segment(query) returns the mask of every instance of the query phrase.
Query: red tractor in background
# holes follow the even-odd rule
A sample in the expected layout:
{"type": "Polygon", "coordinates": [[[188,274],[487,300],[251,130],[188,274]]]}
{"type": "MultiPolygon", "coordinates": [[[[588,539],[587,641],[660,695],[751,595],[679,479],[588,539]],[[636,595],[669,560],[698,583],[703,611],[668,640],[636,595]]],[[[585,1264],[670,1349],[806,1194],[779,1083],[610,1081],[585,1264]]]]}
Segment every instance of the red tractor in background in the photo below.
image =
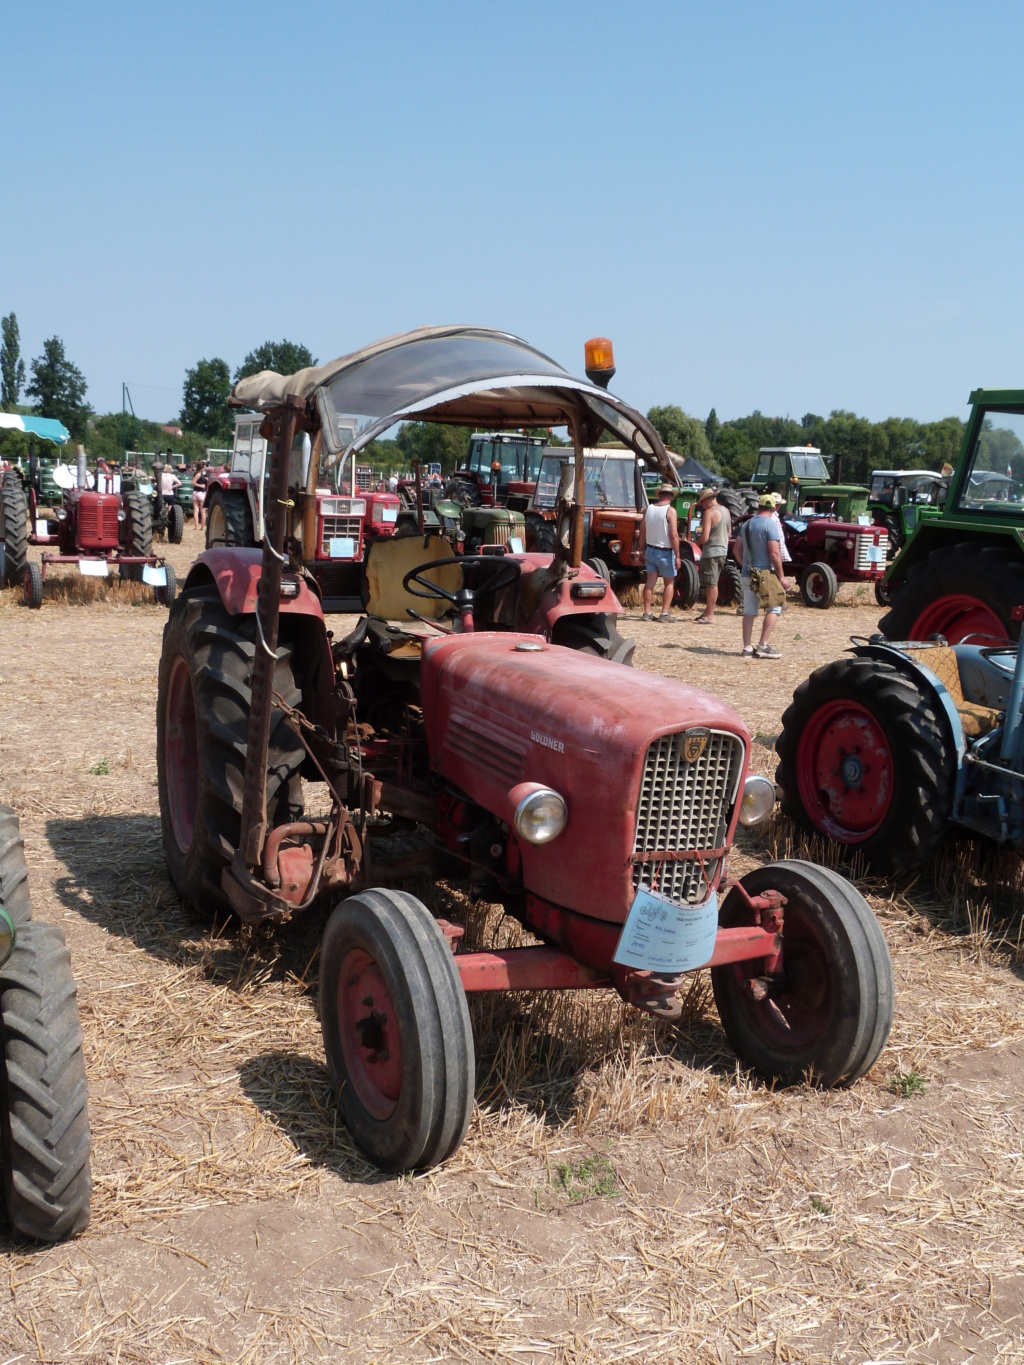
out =
{"type": "Polygon", "coordinates": [[[121,578],[150,583],[157,601],[169,606],[177,592],[174,568],[152,552],[152,514],[149,500],[133,483],[121,488],[120,476],[102,463],[95,476],[96,488],[89,488],[84,447],[79,446],[76,472],[59,465],[52,475],[62,493],[59,507],[52,496],[43,501],[41,477],[34,451],[30,456],[27,486],[19,469],[5,472],[0,489],[0,540],[4,544],[5,580],[11,584],[21,581],[25,603],[32,609],[41,607],[46,569],[54,564],[73,565],[85,576],[106,578],[115,565],[121,578]],[[28,546],[57,547],[56,552],[45,549],[38,562],[28,558],[28,546]]]}
{"type": "Polygon", "coordinates": [[[487,506],[509,506],[525,512],[533,493],[545,444],[545,438],[521,432],[495,432],[473,432],[466,459],[444,487],[443,497],[468,507],[487,506]]]}
{"type": "MultiPolygon", "coordinates": [[[[303,564],[317,583],[326,611],[352,611],[360,608],[360,581],[366,544],[375,539],[395,534],[401,500],[390,492],[358,491],[358,476],[369,467],[356,465],[354,459],[337,464],[333,471],[333,484],[318,484],[312,491],[302,528],[303,564]]],[[[267,441],[260,434],[260,416],[247,412],[237,416],[229,469],[211,475],[204,502],[207,515],[206,546],[253,547],[262,543],[266,524],[267,441]]],[[[311,451],[308,437],[300,457],[305,468],[310,468],[311,451]]],[[[351,441],[355,435],[354,425],[341,428],[351,441]]]]}
{"type": "Polygon", "coordinates": [[[852,1083],[874,1064],[889,1032],[893,1010],[893,969],[880,928],[862,896],[838,875],[799,861],[780,862],[726,882],[725,860],[739,824],[764,820],[775,803],[772,783],[749,772],[750,732],[732,708],[685,684],[623,669],[502,624],[498,603],[505,594],[513,621],[555,599],[582,605],[605,598],[609,585],[581,570],[586,495],[581,453],[611,427],[643,457],[668,458],[653,426],[619,398],[579,380],[511,334],[470,327],[424,327],[291,377],[263,374],[238,382],[231,401],[261,411],[268,451],[267,532],[260,555],[236,548],[207,552],[194,565],[165,630],[157,700],[158,780],[164,848],[171,875],[181,894],[206,909],[231,909],[245,922],[283,921],[319,902],[333,905],[320,954],[320,1025],[339,1110],[355,1144],[385,1170],[423,1169],[451,1157],[466,1136],[474,1100],[475,1058],[468,991],[605,988],[657,1018],[678,1018],[689,971],[709,965],[722,1026],[743,1060],[780,1082],[852,1083]],[[567,425],[573,438],[573,467],[560,481],[553,555],[443,556],[408,565],[401,557],[419,548],[412,537],[377,543],[373,610],[345,640],[332,641],[305,571],[297,533],[314,501],[320,459],[350,455],[400,420],[477,423],[481,409],[498,425],[567,425]],[[464,877],[475,895],[499,902],[540,942],[516,949],[458,951],[465,929],[437,918],[399,883],[439,875],[464,877]],[[342,419],[369,392],[379,413],[353,441],[340,434],[342,419]]]}

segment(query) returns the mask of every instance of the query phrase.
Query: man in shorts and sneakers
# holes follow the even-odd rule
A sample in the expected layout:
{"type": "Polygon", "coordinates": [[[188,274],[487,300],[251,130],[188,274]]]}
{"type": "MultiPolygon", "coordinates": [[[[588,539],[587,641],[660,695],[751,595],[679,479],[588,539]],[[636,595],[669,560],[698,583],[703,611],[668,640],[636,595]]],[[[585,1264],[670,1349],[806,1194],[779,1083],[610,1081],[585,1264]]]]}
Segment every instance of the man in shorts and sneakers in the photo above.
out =
{"type": "Polygon", "coordinates": [[[738,539],[736,553],[740,562],[743,585],[743,616],[742,620],[743,656],[772,659],[780,658],[781,654],[770,645],[769,640],[783,606],[766,606],[758,646],[752,646],[753,623],[762,606],[760,598],[750,587],[750,567],[765,573],[773,573],[781,585],[783,592],[790,586],[784,572],[781,549],[782,531],[774,512],[774,501],[771,493],[759,497],[757,514],[742,526],[738,539]]]}
{"type": "Polygon", "coordinates": [[[658,619],[663,623],[670,621],[669,613],[674,591],[675,577],[681,565],[681,561],[676,510],[670,503],[676,491],[672,484],[664,483],[659,487],[657,503],[649,506],[640,524],[639,547],[645,554],[646,581],[643,591],[643,620],[653,620],[651,612],[653,590],[657,579],[660,575],[664,582],[663,611],[658,619]]]}
{"type": "Polygon", "coordinates": [[[718,584],[721,572],[726,560],[731,532],[731,518],[727,509],[717,502],[717,488],[705,487],[698,495],[696,505],[701,509],[701,527],[698,540],[702,553],[699,568],[699,581],[705,592],[705,609],[696,619],[696,624],[712,624],[714,617],[714,612],[718,597],[718,584]]]}

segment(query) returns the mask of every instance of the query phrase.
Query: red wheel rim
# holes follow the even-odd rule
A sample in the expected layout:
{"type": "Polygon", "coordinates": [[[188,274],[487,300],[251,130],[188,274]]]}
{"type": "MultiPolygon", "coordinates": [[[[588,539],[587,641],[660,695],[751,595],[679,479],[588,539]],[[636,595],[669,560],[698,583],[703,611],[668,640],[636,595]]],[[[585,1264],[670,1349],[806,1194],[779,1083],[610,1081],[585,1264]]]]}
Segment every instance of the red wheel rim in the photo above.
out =
{"type": "Polygon", "coordinates": [[[822,705],[806,723],[798,743],[796,757],[797,784],[801,802],[811,821],[820,832],[844,844],[857,844],[869,838],[880,828],[889,811],[893,796],[894,764],[888,739],[876,716],[864,706],[850,699],[839,699],[822,705]]]}
{"type": "Polygon", "coordinates": [[[176,843],[183,853],[190,849],[194,838],[198,800],[198,749],[195,707],[190,675],[186,660],[179,655],[174,661],[168,685],[165,718],[164,752],[167,799],[172,830],[176,843]]]}
{"type": "Polygon", "coordinates": [[[363,1107],[377,1120],[386,1120],[394,1112],[401,1089],[402,1054],[396,1011],[386,982],[376,962],[364,950],[352,949],[346,955],[340,967],[337,1000],[337,1018],[340,1042],[348,1081],[363,1107]]]}
{"type": "Polygon", "coordinates": [[[758,1000],[747,983],[764,972],[764,959],[733,964],[740,986],[738,996],[747,1011],[756,1016],[758,1032],[765,1036],[774,1050],[784,1056],[805,1053],[835,1026],[836,1000],[829,965],[828,946],[820,939],[817,922],[799,913],[799,901],[791,897],[784,910],[781,982],[771,988],[770,999],[758,1000]]]}
{"type": "Polygon", "coordinates": [[[933,634],[942,634],[950,644],[960,643],[970,635],[976,643],[982,637],[992,642],[1006,642],[1009,638],[1005,626],[992,608],[971,594],[947,594],[937,599],[921,612],[910,631],[909,639],[925,641],[933,634]]]}

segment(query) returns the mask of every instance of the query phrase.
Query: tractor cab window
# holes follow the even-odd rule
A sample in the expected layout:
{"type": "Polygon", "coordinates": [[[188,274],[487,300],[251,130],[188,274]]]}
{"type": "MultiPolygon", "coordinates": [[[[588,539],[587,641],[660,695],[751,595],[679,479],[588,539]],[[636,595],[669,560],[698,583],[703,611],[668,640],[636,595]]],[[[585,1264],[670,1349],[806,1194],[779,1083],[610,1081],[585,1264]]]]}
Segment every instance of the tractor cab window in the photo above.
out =
{"type": "Polygon", "coordinates": [[[493,446],[491,441],[479,441],[474,444],[471,452],[468,466],[471,472],[479,473],[485,476],[484,482],[490,482],[490,467],[493,456],[493,446]]]}
{"type": "Polygon", "coordinates": [[[588,508],[612,507],[619,508],[634,508],[636,500],[633,472],[634,466],[631,460],[596,455],[585,459],[585,503],[588,508]]]}
{"type": "Polygon", "coordinates": [[[897,499],[896,492],[897,480],[892,476],[884,476],[876,475],[871,478],[869,497],[872,502],[882,503],[891,507],[895,506],[897,499]]]}
{"type": "Polygon", "coordinates": [[[988,409],[984,412],[969,460],[958,490],[957,509],[1002,516],[1024,514],[1024,411],[988,409]]]}
{"type": "Polygon", "coordinates": [[[772,475],[776,476],[787,477],[789,468],[788,463],[788,457],[784,454],[778,454],[773,457],[771,465],[771,471],[772,475]]]}
{"type": "Polygon", "coordinates": [[[770,474],[771,466],[771,456],[767,454],[762,454],[759,458],[756,470],[756,477],[766,477],[770,474]]]}
{"type": "Polygon", "coordinates": [[[537,478],[537,484],[534,497],[534,506],[546,510],[555,509],[562,468],[569,458],[568,453],[565,457],[547,456],[541,461],[537,478]]]}
{"type": "MultiPolygon", "coordinates": [[[[816,454],[795,454],[790,456],[794,476],[801,479],[811,479],[828,482],[828,472],[820,455],[816,454]]],[[[785,472],[784,468],[775,472],[785,472]]]]}

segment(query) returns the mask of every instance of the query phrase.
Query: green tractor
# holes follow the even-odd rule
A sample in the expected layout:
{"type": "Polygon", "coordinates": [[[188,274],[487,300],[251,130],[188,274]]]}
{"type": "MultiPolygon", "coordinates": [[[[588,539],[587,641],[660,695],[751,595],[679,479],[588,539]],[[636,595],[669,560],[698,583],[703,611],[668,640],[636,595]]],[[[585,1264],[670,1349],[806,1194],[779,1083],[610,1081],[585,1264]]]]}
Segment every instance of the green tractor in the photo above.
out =
{"type": "Polygon", "coordinates": [[[925,641],[940,635],[949,643],[995,644],[1018,640],[1021,625],[1013,610],[1024,602],[1024,390],[977,390],[970,395],[972,411],[943,506],[924,509],[883,579],[891,607],[878,626],[887,639],[925,641]]]}
{"type": "Polygon", "coordinates": [[[876,523],[882,525],[888,530],[890,555],[895,556],[915,529],[921,516],[936,513],[944,503],[949,481],[940,473],[929,470],[876,470],[872,472],[866,509],[876,523]]]}

